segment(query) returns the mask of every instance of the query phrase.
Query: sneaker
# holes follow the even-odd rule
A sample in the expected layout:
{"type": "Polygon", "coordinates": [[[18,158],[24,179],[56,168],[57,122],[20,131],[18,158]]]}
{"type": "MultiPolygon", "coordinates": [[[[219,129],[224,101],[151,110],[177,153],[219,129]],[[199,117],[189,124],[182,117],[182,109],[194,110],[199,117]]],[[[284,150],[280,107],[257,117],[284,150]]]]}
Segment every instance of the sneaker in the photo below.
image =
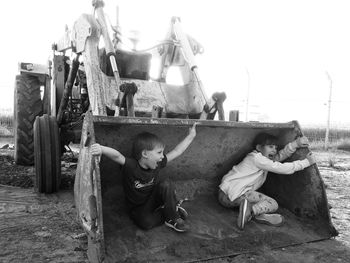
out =
{"type": "Polygon", "coordinates": [[[179,218],[175,220],[170,220],[165,222],[165,225],[173,229],[178,232],[185,232],[189,230],[189,227],[183,219],[179,218]]]}
{"type": "MultiPolygon", "coordinates": [[[[179,215],[181,219],[186,220],[188,217],[188,213],[183,207],[179,206],[179,203],[176,207],[176,211],[179,215]]],[[[160,206],[154,210],[157,211],[163,209],[164,209],[165,206],[163,205],[161,206],[160,206]]]]}
{"type": "Polygon", "coordinates": [[[242,231],[244,228],[246,223],[251,220],[252,216],[252,207],[249,201],[245,199],[243,199],[240,204],[239,211],[239,213],[237,223],[238,229],[239,227],[242,231]]]}
{"type": "Polygon", "coordinates": [[[183,199],[179,200],[179,201],[176,206],[176,213],[177,211],[181,219],[186,220],[188,217],[189,216],[187,211],[182,207],[181,206],[184,201],[188,201],[188,199],[187,198],[183,199]]]}
{"type": "Polygon", "coordinates": [[[179,206],[177,206],[177,209],[176,209],[181,219],[186,220],[188,217],[188,213],[183,207],[179,206]]]}
{"type": "Polygon", "coordinates": [[[254,219],[257,222],[263,224],[265,224],[273,226],[281,226],[284,222],[284,218],[282,215],[278,214],[260,214],[262,215],[255,216],[254,219]]]}

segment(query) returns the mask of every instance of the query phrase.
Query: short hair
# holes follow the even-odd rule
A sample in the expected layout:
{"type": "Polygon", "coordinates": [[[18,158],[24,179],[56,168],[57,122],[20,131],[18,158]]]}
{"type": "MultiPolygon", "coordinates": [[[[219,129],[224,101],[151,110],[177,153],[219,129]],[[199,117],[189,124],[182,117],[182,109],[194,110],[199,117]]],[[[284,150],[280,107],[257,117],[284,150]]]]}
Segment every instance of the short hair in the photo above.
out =
{"type": "Polygon", "coordinates": [[[278,146],[278,138],[276,136],[266,133],[261,133],[257,135],[254,140],[253,143],[254,148],[258,145],[263,145],[261,146],[268,145],[274,145],[278,146]]]}
{"type": "Polygon", "coordinates": [[[153,150],[156,146],[164,147],[165,145],[161,139],[157,136],[151,133],[147,132],[144,132],[137,134],[133,142],[132,151],[132,156],[137,160],[139,160],[142,156],[142,151],[145,150],[153,150]]]}

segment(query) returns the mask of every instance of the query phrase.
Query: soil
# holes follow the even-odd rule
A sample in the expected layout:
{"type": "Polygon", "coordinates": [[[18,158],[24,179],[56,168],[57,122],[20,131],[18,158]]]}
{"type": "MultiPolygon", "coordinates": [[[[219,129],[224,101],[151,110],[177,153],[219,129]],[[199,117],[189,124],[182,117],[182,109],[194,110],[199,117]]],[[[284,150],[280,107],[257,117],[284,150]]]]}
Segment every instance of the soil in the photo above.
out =
{"type": "MultiPolygon", "coordinates": [[[[55,263],[64,262],[87,262],[87,238],[76,219],[73,194],[74,176],[77,163],[77,152],[66,153],[63,157],[62,164],[62,176],[61,189],[58,194],[46,195],[36,194],[33,187],[34,175],[34,167],[15,165],[13,158],[13,149],[0,149],[0,216],[1,220],[0,231],[0,262],[51,262],[55,263]]],[[[271,249],[267,247],[253,253],[248,253],[230,257],[209,259],[205,262],[219,262],[223,263],[230,262],[288,262],[295,263],[304,262],[308,263],[315,262],[350,262],[350,196],[347,191],[350,186],[350,153],[345,151],[314,152],[317,158],[317,164],[326,187],[332,221],[339,233],[337,238],[276,249],[271,249]]]]}
{"type": "Polygon", "coordinates": [[[87,249],[87,237],[80,226],[76,218],[73,193],[74,177],[77,161],[77,153],[70,153],[63,156],[61,171],[62,171],[62,178],[59,193],[49,195],[37,194],[34,190],[33,184],[35,175],[34,167],[28,166],[15,165],[13,157],[13,150],[5,149],[0,149],[0,196],[0,261],[5,263],[10,262],[20,263],[25,262],[51,262],[55,263],[68,262],[88,262],[86,253],[87,249]]]}

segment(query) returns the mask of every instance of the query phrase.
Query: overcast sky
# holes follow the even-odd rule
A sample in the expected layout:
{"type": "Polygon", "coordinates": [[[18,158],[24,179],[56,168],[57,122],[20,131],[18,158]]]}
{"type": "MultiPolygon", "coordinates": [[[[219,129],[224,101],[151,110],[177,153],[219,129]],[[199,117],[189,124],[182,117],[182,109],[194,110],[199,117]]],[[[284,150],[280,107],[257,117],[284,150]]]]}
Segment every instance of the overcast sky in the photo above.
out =
{"type": "MultiPolygon", "coordinates": [[[[204,53],[197,58],[199,73],[208,95],[216,91],[225,91],[228,97],[224,105],[226,111],[238,109],[242,111],[241,120],[245,120],[245,107],[249,86],[249,120],[285,121],[298,120],[302,123],[326,123],[327,115],[327,105],[331,78],[333,87],[331,121],[349,123],[350,92],[350,21],[348,1],[321,1],[247,0],[243,1],[223,0],[210,1],[204,0],[146,0],[107,0],[105,10],[111,22],[115,25],[116,15],[116,5],[120,10],[120,25],[125,35],[131,30],[139,30],[145,46],[155,44],[165,36],[171,17],[177,16],[181,17],[183,30],[204,45],[204,53]]],[[[51,44],[59,39],[64,31],[65,23],[71,28],[75,20],[83,13],[92,13],[91,0],[30,0],[12,0],[4,2],[0,19],[3,37],[0,45],[2,52],[0,88],[0,108],[12,106],[14,81],[19,61],[45,64],[51,53],[51,44]]]]}

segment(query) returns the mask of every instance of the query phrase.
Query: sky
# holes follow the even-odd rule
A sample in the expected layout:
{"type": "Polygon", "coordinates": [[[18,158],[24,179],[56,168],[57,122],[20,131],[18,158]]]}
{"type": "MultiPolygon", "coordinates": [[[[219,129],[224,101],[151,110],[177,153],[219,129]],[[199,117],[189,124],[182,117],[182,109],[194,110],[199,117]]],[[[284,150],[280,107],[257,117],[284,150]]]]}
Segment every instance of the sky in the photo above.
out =
{"type": "MultiPolygon", "coordinates": [[[[350,19],[347,1],[329,0],[296,0],[292,1],[280,0],[215,0],[172,0],[106,0],[104,9],[108,18],[113,25],[116,20],[116,6],[119,5],[119,21],[123,34],[127,35],[131,30],[138,30],[141,34],[140,49],[150,47],[164,38],[172,16],[177,16],[181,18],[183,30],[203,45],[204,53],[196,57],[199,75],[208,96],[217,91],[226,92],[227,98],[224,104],[225,111],[240,110],[240,120],[278,122],[297,120],[302,124],[315,124],[326,125],[327,120],[329,95],[332,89],[330,119],[334,125],[350,125],[349,113],[350,97],[350,19]]],[[[13,108],[13,87],[19,61],[45,64],[52,53],[50,46],[62,36],[66,24],[70,28],[82,13],[92,13],[91,0],[30,0],[10,0],[2,5],[3,13],[0,17],[2,35],[8,38],[1,40],[2,60],[0,67],[0,108],[13,108]]]]}

